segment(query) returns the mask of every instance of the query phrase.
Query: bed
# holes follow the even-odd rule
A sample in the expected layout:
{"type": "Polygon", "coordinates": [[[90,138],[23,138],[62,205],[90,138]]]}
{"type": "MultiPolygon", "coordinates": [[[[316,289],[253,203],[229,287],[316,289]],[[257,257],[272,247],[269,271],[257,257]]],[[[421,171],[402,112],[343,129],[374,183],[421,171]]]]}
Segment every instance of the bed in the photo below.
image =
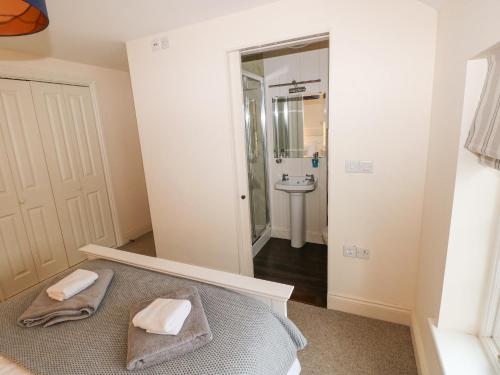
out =
{"type": "Polygon", "coordinates": [[[132,373],[143,374],[205,373],[210,374],[260,374],[266,373],[296,375],[301,371],[295,350],[302,346],[300,334],[286,318],[286,304],[293,290],[292,286],[255,279],[243,276],[93,245],[88,245],[81,249],[90,259],[81,267],[89,269],[114,268],[115,278],[110,288],[114,288],[106,297],[97,314],[78,325],[59,325],[52,328],[34,330],[15,327],[10,323],[50,281],[34,287],[0,306],[2,330],[0,337],[0,375],[107,373],[131,373],[123,369],[123,353],[126,346],[126,335],[123,331],[124,317],[127,313],[129,303],[159,296],[166,290],[187,284],[196,286],[199,291],[214,334],[214,342],[178,361],[171,361],[164,365],[146,370],[132,373]],[[104,330],[107,335],[100,335],[104,330]]]}

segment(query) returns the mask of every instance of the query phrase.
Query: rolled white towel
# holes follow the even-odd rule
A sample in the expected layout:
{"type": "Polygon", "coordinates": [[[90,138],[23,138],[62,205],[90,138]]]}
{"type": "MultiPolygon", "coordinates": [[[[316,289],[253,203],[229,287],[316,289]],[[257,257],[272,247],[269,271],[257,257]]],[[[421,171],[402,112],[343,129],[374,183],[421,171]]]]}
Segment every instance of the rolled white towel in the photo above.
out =
{"type": "Polygon", "coordinates": [[[78,269],[73,272],[56,283],[47,289],[47,293],[50,298],[60,301],[63,301],[70,298],[75,295],[92,285],[98,277],[98,273],[87,270],[82,269],[78,269]]]}
{"type": "Polygon", "coordinates": [[[132,320],[132,324],[136,327],[144,329],[149,333],[173,335],[177,335],[180,331],[191,310],[191,303],[189,300],[177,299],[169,299],[157,298],[145,308],[137,313],[132,320]]]}

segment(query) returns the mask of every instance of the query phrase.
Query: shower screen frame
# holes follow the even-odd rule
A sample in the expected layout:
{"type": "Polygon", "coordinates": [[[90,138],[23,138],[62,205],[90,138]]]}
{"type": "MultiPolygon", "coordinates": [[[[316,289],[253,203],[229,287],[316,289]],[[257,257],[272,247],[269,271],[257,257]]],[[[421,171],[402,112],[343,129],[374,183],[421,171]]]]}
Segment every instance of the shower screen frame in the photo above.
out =
{"type": "Polygon", "coordinates": [[[243,109],[244,115],[245,135],[246,147],[245,147],[247,167],[249,199],[250,215],[251,229],[252,245],[262,236],[270,225],[270,206],[268,162],[267,125],[266,111],[265,94],[264,78],[250,72],[242,70],[243,103],[244,107],[243,109]],[[252,190],[250,185],[252,172],[250,168],[250,136],[251,138],[249,119],[249,98],[245,93],[247,79],[258,81],[260,85],[261,97],[261,119],[260,119],[263,142],[264,185],[266,218],[266,223],[263,229],[258,233],[256,233],[255,226],[255,220],[253,206],[252,190]]]}

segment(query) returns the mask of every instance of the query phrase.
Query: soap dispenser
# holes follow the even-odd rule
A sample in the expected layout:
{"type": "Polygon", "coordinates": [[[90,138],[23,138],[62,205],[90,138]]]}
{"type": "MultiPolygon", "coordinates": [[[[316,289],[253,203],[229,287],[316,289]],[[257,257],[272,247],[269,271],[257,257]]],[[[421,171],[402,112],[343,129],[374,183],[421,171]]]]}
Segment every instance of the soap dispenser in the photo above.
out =
{"type": "Polygon", "coordinates": [[[316,152],[313,154],[312,163],[312,167],[314,168],[318,168],[319,166],[319,154],[320,153],[316,152]]]}

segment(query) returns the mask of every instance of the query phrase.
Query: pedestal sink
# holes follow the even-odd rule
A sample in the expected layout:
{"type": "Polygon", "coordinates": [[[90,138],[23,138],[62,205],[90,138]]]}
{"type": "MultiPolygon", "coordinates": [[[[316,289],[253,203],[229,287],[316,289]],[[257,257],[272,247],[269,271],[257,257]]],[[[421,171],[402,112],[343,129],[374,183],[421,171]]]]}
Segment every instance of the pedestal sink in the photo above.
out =
{"type": "Polygon", "coordinates": [[[313,175],[299,176],[291,176],[283,175],[283,178],[275,184],[275,189],[289,193],[290,203],[290,220],[291,226],[290,230],[291,234],[291,246],[295,248],[301,248],[305,243],[306,232],[305,223],[305,194],[314,191],[317,186],[317,181],[313,175]]]}

